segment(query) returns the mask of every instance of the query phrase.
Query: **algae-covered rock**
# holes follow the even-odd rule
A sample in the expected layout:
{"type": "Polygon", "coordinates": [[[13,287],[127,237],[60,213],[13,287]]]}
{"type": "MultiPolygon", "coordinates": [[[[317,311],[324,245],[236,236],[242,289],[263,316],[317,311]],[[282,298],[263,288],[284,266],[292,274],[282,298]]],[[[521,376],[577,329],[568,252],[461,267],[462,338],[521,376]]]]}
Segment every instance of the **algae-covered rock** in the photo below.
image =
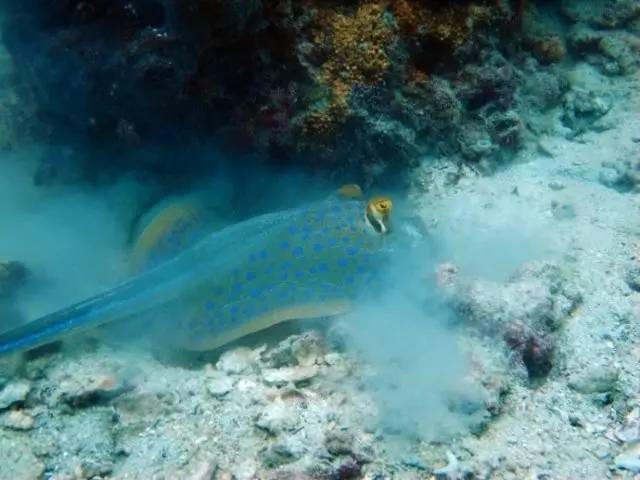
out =
{"type": "Polygon", "coordinates": [[[581,393],[587,394],[600,393],[606,393],[615,391],[617,385],[619,373],[615,368],[602,365],[590,366],[581,371],[576,373],[570,377],[568,384],[570,388],[581,393]]]}
{"type": "Polygon", "coordinates": [[[0,478],[4,479],[19,480],[31,480],[41,478],[45,470],[45,466],[42,461],[34,453],[31,447],[30,441],[22,435],[6,434],[0,429],[0,452],[2,452],[2,461],[0,461],[0,478]]]}
{"type": "Polygon", "coordinates": [[[0,392],[0,410],[5,409],[17,403],[20,403],[25,401],[31,389],[31,385],[28,381],[16,380],[5,385],[0,392]]]}
{"type": "Polygon", "coordinates": [[[612,103],[605,93],[600,93],[574,88],[565,95],[564,101],[562,122],[572,130],[572,135],[575,136],[590,130],[600,130],[597,121],[607,114],[612,107],[612,103]]]}

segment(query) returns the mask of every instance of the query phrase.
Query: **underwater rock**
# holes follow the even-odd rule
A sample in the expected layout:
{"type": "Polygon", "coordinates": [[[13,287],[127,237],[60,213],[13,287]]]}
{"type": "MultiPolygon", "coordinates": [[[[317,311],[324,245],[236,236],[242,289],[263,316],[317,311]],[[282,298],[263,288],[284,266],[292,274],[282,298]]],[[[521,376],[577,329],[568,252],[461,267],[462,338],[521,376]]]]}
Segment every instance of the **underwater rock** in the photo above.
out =
{"type": "Polygon", "coordinates": [[[354,442],[355,442],[354,436],[348,432],[342,431],[330,431],[325,438],[325,447],[330,454],[335,456],[348,455],[352,455],[355,446],[354,442]]]}
{"type": "Polygon", "coordinates": [[[620,469],[629,471],[635,474],[640,474],[640,444],[636,444],[628,448],[620,454],[615,458],[615,466],[620,469]]]}
{"type": "Polygon", "coordinates": [[[363,468],[357,463],[351,460],[348,460],[338,465],[332,477],[341,480],[347,480],[359,477],[363,468]]]}
{"type": "Polygon", "coordinates": [[[318,367],[312,365],[308,366],[286,367],[275,369],[262,369],[262,376],[265,383],[272,386],[282,386],[291,383],[296,385],[307,382],[313,378],[318,374],[318,367]]]}
{"type": "Polygon", "coordinates": [[[527,102],[535,106],[537,110],[543,112],[548,110],[561,104],[562,99],[568,88],[568,83],[566,79],[554,71],[548,70],[540,70],[537,68],[527,76],[522,91],[527,102]]]}
{"type": "Polygon", "coordinates": [[[283,442],[272,445],[265,448],[259,452],[260,459],[264,466],[271,469],[277,468],[287,464],[292,463],[300,459],[303,452],[295,448],[288,442],[283,442]]]}
{"type": "Polygon", "coordinates": [[[131,388],[114,374],[93,374],[88,372],[83,375],[76,375],[62,380],[59,386],[58,395],[60,400],[75,408],[81,408],[109,401],[131,388]]]}
{"type": "Polygon", "coordinates": [[[11,410],[3,415],[0,419],[0,425],[11,429],[18,430],[29,430],[33,428],[35,422],[33,417],[29,414],[24,412],[24,410],[11,410]]]}
{"type": "Polygon", "coordinates": [[[553,217],[558,220],[568,220],[575,219],[577,214],[575,208],[572,204],[568,203],[561,203],[556,200],[552,200],[551,205],[551,209],[553,217]]]}
{"type": "Polygon", "coordinates": [[[456,480],[471,477],[474,473],[462,464],[452,452],[447,452],[447,466],[439,468],[433,470],[434,478],[438,480],[456,480]]]}
{"type": "Polygon", "coordinates": [[[562,121],[566,126],[572,130],[572,136],[576,136],[589,130],[600,130],[596,122],[611,110],[611,101],[605,96],[592,91],[574,88],[565,95],[563,109],[562,121]]]}
{"type": "Polygon", "coordinates": [[[38,453],[44,457],[48,468],[53,468],[60,473],[74,474],[82,478],[104,477],[112,473],[117,456],[115,443],[114,414],[112,408],[97,407],[88,409],[76,411],[69,415],[62,415],[55,411],[48,411],[38,417],[38,421],[42,428],[34,429],[32,434],[33,444],[40,449],[38,453]],[[63,456],[62,452],[68,453],[63,456]]]}
{"type": "Polygon", "coordinates": [[[297,365],[308,366],[318,364],[322,362],[326,348],[323,344],[323,339],[317,331],[312,331],[299,335],[292,335],[282,341],[274,348],[267,350],[262,356],[262,360],[266,366],[273,368],[288,367],[297,365]]]}
{"type": "Polygon", "coordinates": [[[276,436],[284,432],[289,432],[294,430],[298,425],[300,421],[298,411],[299,407],[294,402],[278,399],[264,408],[255,421],[255,425],[259,428],[267,432],[271,435],[276,436]]]}
{"type": "Polygon", "coordinates": [[[487,117],[487,123],[489,131],[495,143],[501,146],[507,146],[513,148],[517,148],[521,142],[521,136],[523,129],[523,123],[518,113],[512,110],[502,112],[495,112],[487,117]]]}
{"type": "Polygon", "coordinates": [[[585,59],[589,63],[595,65],[604,73],[611,75],[622,75],[631,73],[638,62],[638,56],[634,49],[634,44],[639,40],[624,32],[606,32],[594,30],[583,25],[579,25],[572,30],[568,37],[568,46],[574,54],[585,59]]]}
{"type": "Polygon", "coordinates": [[[590,365],[581,371],[574,374],[569,378],[568,384],[570,388],[580,393],[589,394],[615,392],[619,374],[615,368],[602,365],[590,365]]]}
{"type": "Polygon", "coordinates": [[[463,277],[459,279],[451,300],[461,319],[468,321],[484,335],[502,338],[510,350],[516,352],[531,379],[547,376],[553,365],[554,347],[554,334],[580,301],[580,297],[567,285],[561,270],[552,264],[542,262],[523,266],[506,284],[479,280],[468,282],[463,277]]]}
{"type": "Polygon", "coordinates": [[[628,269],[625,279],[627,284],[633,291],[640,292],[640,266],[635,265],[628,269]]]}
{"type": "Polygon", "coordinates": [[[518,82],[518,73],[516,69],[506,58],[496,51],[490,51],[485,54],[487,58],[481,58],[482,63],[476,64],[471,63],[464,66],[457,75],[456,82],[456,93],[469,110],[474,111],[487,106],[491,106],[501,111],[505,111],[514,105],[518,82]]]}
{"type": "Polygon", "coordinates": [[[636,192],[640,191],[640,158],[635,160],[627,159],[621,159],[617,161],[611,161],[603,162],[601,171],[599,175],[600,182],[604,185],[622,192],[636,192]]]}
{"type": "Polygon", "coordinates": [[[240,374],[254,368],[259,359],[260,351],[254,351],[245,347],[238,347],[231,350],[228,350],[223,353],[216,364],[216,368],[228,374],[240,374]]]}
{"type": "Polygon", "coordinates": [[[0,450],[2,453],[2,478],[14,480],[31,480],[43,478],[45,471],[45,466],[41,457],[34,454],[32,442],[22,435],[18,436],[11,436],[0,434],[0,450]]]}
{"type": "Polygon", "coordinates": [[[614,432],[615,438],[624,443],[631,444],[640,442],[640,407],[634,407],[625,417],[624,424],[614,432]]]}
{"type": "Polygon", "coordinates": [[[203,461],[196,466],[194,470],[185,477],[184,476],[184,480],[211,480],[218,477],[214,477],[218,468],[217,464],[213,461],[203,461]]]}
{"type": "Polygon", "coordinates": [[[629,27],[632,22],[640,17],[640,5],[634,0],[624,0],[593,2],[585,2],[578,0],[571,0],[562,3],[560,8],[564,16],[574,22],[583,22],[595,27],[606,29],[616,29],[629,27]]]}
{"type": "Polygon", "coordinates": [[[15,404],[24,402],[30,392],[32,387],[29,382],[20,380],[16,381],[13,381],[5,385],[3,389],[0,392],[0,410],[6,409],[15,404]]]}
{"type": "Polygon", "coordinates": [[[544,64],[560,62],[565,59],[566,54],[566,50],[563,39],[556,35],[551,35],[533,42],[532,50],[537,59],[544,64]]]}
{"type": "Polygon", "coordinates": [[[233,389],[234,383],[233,379],[225,374],[221,375],[214,375],[211,379],[207,381],[206,386],[207,390],[212,396],[217,397],[221,397],[227,394],[233,389]]]}

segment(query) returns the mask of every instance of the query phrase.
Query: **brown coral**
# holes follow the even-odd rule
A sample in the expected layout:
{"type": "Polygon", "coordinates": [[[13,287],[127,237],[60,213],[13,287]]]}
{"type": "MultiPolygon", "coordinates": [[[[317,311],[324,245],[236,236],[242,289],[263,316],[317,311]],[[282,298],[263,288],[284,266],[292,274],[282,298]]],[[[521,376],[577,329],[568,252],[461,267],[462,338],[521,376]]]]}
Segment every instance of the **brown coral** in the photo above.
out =
{"type": "Polygon", "coordinates": [[[362,4],[358,7],[354,15],[346,15],[330,9],[322,10],[318,17],[320,27],[315,38],[316,45],[328,44],[328,59],[323,65],[317,79],[321,83],[329,85],[331,94],[328,106],[319,111],[312,112],[305,118],[304,125],[305,132],[319,134],[328,133],[346,118],[349,112],[348,98],[353,86],[360,84],[369,85],[381,82],[390,65],[387,49],[394,39],[395,33],[393,25],[385,20],[386,2],[371,2],[362,4]]]}
{"type": "Polygon", "coordinates": [[[535,55],[542,63],[552,63],[561,62],[566,57],[566,50],[562,39],[556,35],[549,36],[534,42],[532,46],[535,55]]]}
{"type": "Polygon", "coordinates": [[[418,36],[454,47],[461,45],[466,41],[472,30],[473,13],[479,8],[471,4],[463,4],[443,5],[433,1],[425,1],[421,2],[409,0],[394,0],[393,9],[400,27],[405,34],[411,36],[418,36]]]}

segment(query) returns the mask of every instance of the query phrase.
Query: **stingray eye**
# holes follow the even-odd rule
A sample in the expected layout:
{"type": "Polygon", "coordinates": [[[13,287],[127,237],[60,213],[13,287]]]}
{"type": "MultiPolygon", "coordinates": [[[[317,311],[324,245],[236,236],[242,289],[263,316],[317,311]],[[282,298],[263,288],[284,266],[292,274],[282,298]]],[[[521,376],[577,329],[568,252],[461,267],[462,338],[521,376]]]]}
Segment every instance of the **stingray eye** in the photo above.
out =
{"type": "Polygon", "coordinates": [[[387,199],[382,199],[377,201],[375,207],[378,211],[379,213],[383,214],[387,214],[391,211],[392,205],[391,200],[387,199]]]}
{"type": "Polygon", "coordinates": [[[391,227],[390,222],[390,215],[392,208],[392,201],[386,197],[379,197],[371,200],[368,205],[366,215],[366,220],[374,229],[378,233],[385,234],[389,232],[391,227]]]}

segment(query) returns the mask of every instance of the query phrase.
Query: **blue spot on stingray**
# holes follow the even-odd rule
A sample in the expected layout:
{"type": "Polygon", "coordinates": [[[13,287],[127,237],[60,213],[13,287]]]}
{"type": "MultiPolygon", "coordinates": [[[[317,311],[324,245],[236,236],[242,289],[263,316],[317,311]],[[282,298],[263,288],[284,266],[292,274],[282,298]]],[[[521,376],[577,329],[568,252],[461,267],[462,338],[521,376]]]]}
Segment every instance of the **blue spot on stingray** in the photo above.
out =
{"type": "Polygon", "coordinates": [[[245,277],[247,281],[250,281],[256,278],[256,273],[252,271],[250,271],[246,273],[245,277]]]}
{"type": "Polygon", "coordinates": [[[355,280],[353,276],[348,276],[345,278],[345,282],[348,286],[349,285],[353,284],[355,280]]]}
{"type": "Polygon", "coordinates": [[[311,231],[311,226],[309,225],[305,225],[302,227],[302,231],[304,232],[308,232],[307,233],[311,231]]]}
{"type": "Polygon", "coordinates": [[[283,272],[282,274],[281,272],[280,279],[283,281],[287,280],[289,276],[288,272],[283,272]]]}
{"type": "Polygon", "coordinates": [[[285,240],[280,243],[280,248],[284,249],[288,249],[289,247],[289,242],[285,240]]]}
{"type": "Polygon", "coordinates": [[[287,261],[281,264],[281,268],[280,269],[281,271],[285,271],[291,268],[291,262],[287,261]]]}
{"type": "Polygon", "coordinates": [[[335,246],[337,244],[337,240],[334,238],[332,237],[328,239],[327,243],[329,247],[335,246]]]}
{"type": "Polygon", "coordinates": [[[338,265],[342,267],[347,267],[349,262],[348,259],[344,258],[342,258],[337,261],[338,265]]]}
{"type": "Polygon", "coordinates": [[[302,241],[306,241],[310,239],[310,235],[308,234],[304,234],[301,238],[302,241]]]}
{"type": "Polygon", "coordinates": [[[206,310],[210,310],[214,309],[215,305],[215,303],[211,301],[207,301],[205,305],[206,310]]]}
{"type": "Polygon", "coordinates": [[[234,305],[234,306],[231,307],[230,310],[229,309],[231,315],[235,315],[238,311],[238,307],[234,305]]]}
{"type": "Polygon", "coordinates": [[[295,226],[291,226],[288,228],[288,232],[291,234],[294,234],[298,232],[298,228],[295,226]]]}
{"type": "Polygon", "coordinates": [[[238,292],[242,291],[243,286],[241,282],[237,283],[233,286],[232,290],[237,293],[238,292]]]}
{"type": "Polygon", "coordinates": [[[356,254],[359,250],[357,247],[348,247],[346,251],[347,255],[352,256],[356,254]]]}
{"type": "Polygon", "coordinates": [[[309,272],[311,275],[315,275],[317,272],[317,268],[315,267],[311,267],[309,268],[309,272]]]}
{"type": "Polygon", "coordinates": [[[317,268],[319,272],[327,272],[329,268],[327,264],[323,262],[318,264],[317,268]]]}
{"type": "Polygon", "coordinates": [[[267,258],[268,254],[266,250],[262,250],[259,255],[261,260],[265,260],[267,258]]]}
{"type": "Polygon", "coordinates": [[[297,257],[302,256],[304,252],[303,248],[299,246],[297,246],[292,249],[292,254],[297,257]]]}
{"type": "Polygon", "coordinates": [[[303,278],[304,274],[305,273],[301,271],[297,271],[295,274],[296,278],[299,279],[303,278]]]}
{"type": "Polygon", "coordinates": [[[260,296],[262,292],[262,289],[258,288],[254,289],[250,292],[251,297],[256,298],[260,296]]]}
{"type": "Polygon", "coordinates": [[[358,267],[357,265],[356,272],[359,274],[363,274],[367,272],[367,268],[361,265],[359,265],[358,267]]]}
{"type": "Polygon", "coordinates": [[[342,239],[343,242],[345,243],[349,243],[351,239],[347,236],[344,236],[342,239]]]}
{"type": "Polygon", "coordinates": [[[322,245],[319,243],[315,243],[313,246],[313,250],[318,253],[322,251],[323,249],[322,245]]]}

